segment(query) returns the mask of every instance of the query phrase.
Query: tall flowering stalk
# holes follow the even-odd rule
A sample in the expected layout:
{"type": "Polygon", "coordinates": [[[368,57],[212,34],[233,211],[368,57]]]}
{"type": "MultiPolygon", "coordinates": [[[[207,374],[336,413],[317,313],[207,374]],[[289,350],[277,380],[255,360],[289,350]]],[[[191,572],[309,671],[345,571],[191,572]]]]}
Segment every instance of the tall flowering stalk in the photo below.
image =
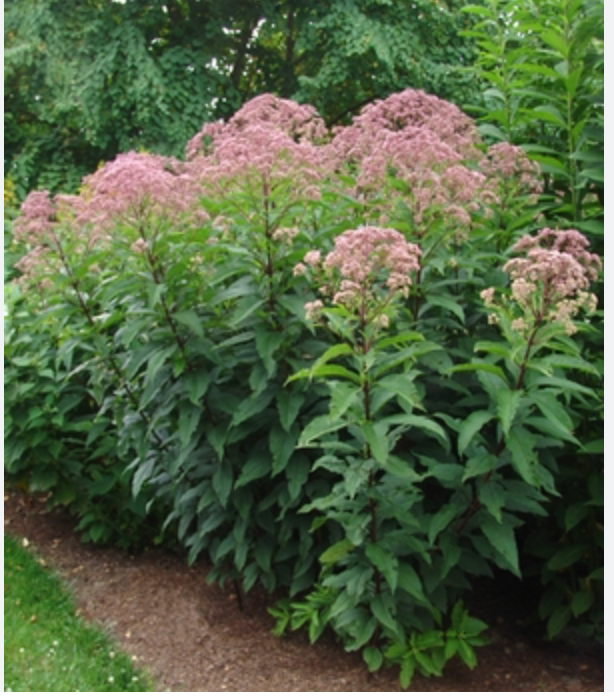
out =
{"type": "MultiPolygon", "coordinates": [[[[494,385],[483,379],[483,384],[494,404],[492,410],[474,416],[471,431],[461,431],[463,444],[469,444],[467,433],[475,434],[475,425],[481,426],[496,416],[499,426],[499,436],[491,448],[493,468],[485,470],[482,487],[490,481],[506,456],[527,484],[555,492],[552,477],[541,464],[536,452],[543,434],[580,445],[573,433],[573,423],[559,399],[564,393],[566,401],[576,394],[590,393],[586,388],[554,373],[555,366],[571,366],[579,370],[593,372],[593,367],[581,358],[579,349],[573,342],[560,340],[578,333],[581,326],[578,321],[579,312],[594,313],[598,300],[590,290],[591,284],[597,280],[602,265],[599,256],[588,251],[588,239],[576,230],[556,230],[545,228],[535,235],[525,235],[511,248],[516,255],[502,267],[510,279],[510,291],[498,291],[493,287],[481,291],[482,300],[489,312],[488,323],[500,327],[507,343],[477,342],[476,350],[489,355],[493,363],[458,368],[475,368],[497,377],[494,385]],[[565,353],[550,364],[548,355],[542,356],[547,347],[555,360],[559,351],[565,353]]],[[[476,495],[464,515],[456,524],[456,533],[463,531],[480,508],[480,497],[476,495]]]]}
{"type": "MultiPolygon", "coordinates": [[[[396,230],[369,226],[346,231],[335,239],[334,248],[325,257],[317,250],[310,251],[295,269],[295,274],[310,277],[320,297],[306,304],[307,318],[314,324],[323,326],[340,340],[309,368],[296,373],[292,378],[323,378],[329,382],[331,397],[329,414],[317,417],[305,427],[299,443],[305,446],[317,445],[317,437],[334,431],[346,442],[343,451],[326,453],[316,464],[342,475],[342,480],[334,486],[332,495],[316,500],[303,510],[318,510],[343,527],[346,539],[321,556],[324,566],[321,577],[324,586],[336,563],[355,570],[369,568],[369,584],[349,597],[356,608],[371,608],[380,620],[383,605],[393,606],[399,563],[393,556],[384,532],[387,524],[399,513],[390,510],[385,480],[388,467],[400,464],[391,451],[405,425],[416,424],[421,418],[410,413],[416,398],[409,354],[405,362],[397,355],[423,339],[418,333],[393,334],[392,329],[418,269],[421,251],[396,230]],[[397,409],[404,414],[387,413],[384,404],[394,398],[398,399],[397,409]],[[345,428],[353,435],[349,440],[339,434],[345,428]],[[364,519],[369,523],[356,529],[356,521],[364,519]],[[382,403],[382,394],[389,396],[382,403]]],[[[350,628],[336,628],[340,633],[361,637],[355,647],[362,647],[366,661],[372,666],[382,661],[381,647],[392,640],[399,640],[404,633],[393,630],[396,620],[381,624],[370,619],[366,633],[359,616],[350,628]]],[[[425,419],[428,428],[434,425],[425,419]]]]}
{"type": "Polygon", "coordinates": [[[223,200],[234,224],[224,229],[224,239],[230,242],[246,242],[245,247],[258,266],[261,275],[266,281],[266,299],[270,324],[278,327],[277,298],[284,280],[280,278],[284,258],[291,252],[293,240],[302,224],[309,202],[320,199],[320,182],[332,170],[326,148],[321,146],[328,134],[323,121],[312,107],[264,94],[248,102],[226,123],[207,124],[188,144],[186,170],[192,180],[198,183],[206,196],[215,201],[223,200]]]}

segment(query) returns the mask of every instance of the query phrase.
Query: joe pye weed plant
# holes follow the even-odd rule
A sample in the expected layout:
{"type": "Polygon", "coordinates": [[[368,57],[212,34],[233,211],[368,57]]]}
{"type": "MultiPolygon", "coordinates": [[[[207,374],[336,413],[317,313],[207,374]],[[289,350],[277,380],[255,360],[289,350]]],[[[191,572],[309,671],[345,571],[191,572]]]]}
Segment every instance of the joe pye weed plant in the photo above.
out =
{"type": "MultiPolygon", "coordinates": [[[[7,387],[6,468],[9,478],[52,493],[52,501],[70,506],[90,539],[134,545],[153,540],[180,543],[191,562],[205,554],[212,565],[210,580],[233,582],[239,596],[257,584],[288,595],[272,610],[278,631],[306,626],[313,641],[329,626],[349,650],[360,650],[372,671],[388,661],[399,665],[404,687],[416,671],[437,675],[455,654],[472,668],[486,627],[462,606],[470,581],[499,567],[520,576],[517,529],[543,515],[548,498],[557,497],[557,460],[584,448],[576,414],[598,399],[576,376],[599,373],[583,356],[580,338],[592,330],[582,313],[595,309],[590,286],[601,265],[577,230],[539,229],[532,206],[539,191],[537,173],[519,147],[485,147],[471,120],[453,105],[411,89],[366,107],[351,125],[329,133],[314,109],[265,94],[249,102],[226,123],[207,124],[188,144],[184,161],[141,153],[124,154],[86,178],[78,196],[29,195],[14,226],[17,249],[22,252],[5,361],[7,387]]],[[[587,607],[587,595],[575,600],[574,613],[587,607]]]]}

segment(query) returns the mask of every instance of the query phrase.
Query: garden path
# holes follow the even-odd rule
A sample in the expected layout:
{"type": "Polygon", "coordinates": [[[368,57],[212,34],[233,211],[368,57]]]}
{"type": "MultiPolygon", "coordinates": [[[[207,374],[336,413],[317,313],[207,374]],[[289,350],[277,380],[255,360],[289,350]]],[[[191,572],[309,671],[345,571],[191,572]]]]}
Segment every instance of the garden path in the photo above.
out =
{"type": "MultiPolygon", "coordinates": [[[[243,613],[229,590],[205,584],[206,565],[199,563],[189,569],[182,557],[166,551],[150,550],[138,555],[83,543],[72,529],[71,519],[60,511],[47,512],[43,498],[35,498],[5,490],[4,507],[5,532],[27,542],[40,561],[59,572],[75,594],[80,616],[101,624],[124,650],[153,677],[157,689],[175,692],[221,691],[226,692],[273,691],[284,692],[400,692],[396,673],[389,669],[369,677],[360,656],[345,653],[331,638],[324,638],[312,647],[303,634],[296,632],[278,640],[271,633],[273,621],[266,609],[271,602],[262,592],[248,595],[243,613]]],[[[513,595],[493,592],[492,588],[468,604],[473,613],[490,623],[491,644],[478,650],[479,665],[473,672],[456,660],[449,663],[442,678],[415,677],[410,692],[527,692],[531,691],[604,692],[603,648],[590,644],[543,643],[522,624],[522,611],[513,595]]]]}

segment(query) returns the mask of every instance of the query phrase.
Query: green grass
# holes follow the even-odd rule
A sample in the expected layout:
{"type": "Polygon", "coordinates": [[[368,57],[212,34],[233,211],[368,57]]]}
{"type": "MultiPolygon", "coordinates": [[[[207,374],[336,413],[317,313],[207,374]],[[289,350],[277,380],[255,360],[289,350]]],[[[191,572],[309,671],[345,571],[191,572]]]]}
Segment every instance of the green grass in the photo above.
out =
{"type": "Polygon", "coordinates": [[[4,536],[4,639],[4,692],[89,691],[152,691],[151,683],[143,673],[135,669],[126,655],[118,651],[101,630],[86,624],[75,615],[75,605],[70,595],[58,578],[42,567],[26,549],[10,537],[4,536]]]}

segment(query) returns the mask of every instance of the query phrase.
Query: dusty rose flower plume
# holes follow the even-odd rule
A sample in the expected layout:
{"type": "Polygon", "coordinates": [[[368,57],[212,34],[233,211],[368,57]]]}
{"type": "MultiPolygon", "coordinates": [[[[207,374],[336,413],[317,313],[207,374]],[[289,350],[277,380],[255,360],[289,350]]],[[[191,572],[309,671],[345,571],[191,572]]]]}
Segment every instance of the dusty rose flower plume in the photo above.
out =
{"type": "Polygon", "coordinates": [[[409,89],[367,106],[348,126],[337,129],[331,147],[339,166],[356,170],[358,190],[352,193],[372,201],[374,215],[388,214],[394,207],[394,203],[400,197],[411,210],[417,237],[424,237],[435,220],[440,225],[443,220],[459,242],[465,238],[470,227],[472,214],[480,208],[496,203],[497,198],[485,175],[468,167],[466,162],[479,160],[479,138],[473,121],[454,105],[418,90],[409,89]],[[388,185],[389,174],[406,185],[404,194],[392,190],[388,196],[380,196],[388,185]]]}
{"type": "Polygon", "coordinates": [[[597,303],[595,295],[589,292],[590,284],[597,279],[602,265],[599,256],[588,251],[588,241],[578,230],[556,230],[544,228],[536,236],[524,235],[513,247],[513,252],[522,253],[523,257],[516,257],[507,262],[503,269],[509,274],[511,282],[511,293],[497,300],[494,288],[486,289],[481,294],[484,304],[493,310],[492,321],[498,321],[502,311],[511,309],[513,316],[511,328],[529,338],[545,323],[560,323],[568,336],[578,331],[574,319],[582,309],[590,313],[595,311],[597,303]]]}
{"type": "Polygon", "coordinates": [[[198,184],[185,173],[180,162],[169,158],[143,153],[130,152],[118,156],[84,179],[79,195],[58,195],[51,197],[47,191],[32,192],[23,203],[14,227],[16,241],[26,243],[30,249],[16,266],[22,273],[20,283],[24,285],[38,277],[44,277],[47,271],[67,264],[65,256],[69,249],[78,257],[96,247],[111,248],[127,228],[132,228],[135,238],[130,241],[133,251],[141,252],[148,247],[145,237],[151,240],[166,223],[181,224],[188,227],[201,225],[208,217],[199,202],[200,190],[198,184]]]}
{"type": "MultiPolygon", "coordinates": [[[[387,327],[388,318],[385,312],[392,300],[398,296],[407,297],[411,283],[411,273],[419,271],[420,247],[407,242],[402,234],[390,228],[366,227],[346,231],[335,239],[335,247],[323,260],[318,250],[308,252],[302,263],[295,268],[295,274],[311,273],[320,285],[320,293],[333,305],[341,306],[358,318],[362,327],[372,322],[379,327],[387,327]]],[[[322,299],[306,304],[308,319],[316,319],[324,306],[322,299]]]]}
{"type": "Polygon", "coordinates": [[[221,192],[225,194],[234,186],[240,188],[250,185],[258,196],[270,196],[277,182],[284,180],[291,180],[295,196],[319,198],[318,182],[330,169],[326,148],[320,146],[327,135],[326,125],[314,108],[268,94],[264,94],[249,101],[226,123],[207,124],[187,145],[186,154],[188,160],[186,167],[191,177],[212,194],[221,192]]]}
{"type": "Polygon", "coordinates": [[[76,217],[77,224],[94,227],[98,233],[109,231],[119,222],[139,227],[156,219],[196,226],[209,218],[199,203],[200,188],[184,170],[183,164],[171,158],[145,153],[130,152],[118,156],[91,175],[85,178],[76,217]]]}

